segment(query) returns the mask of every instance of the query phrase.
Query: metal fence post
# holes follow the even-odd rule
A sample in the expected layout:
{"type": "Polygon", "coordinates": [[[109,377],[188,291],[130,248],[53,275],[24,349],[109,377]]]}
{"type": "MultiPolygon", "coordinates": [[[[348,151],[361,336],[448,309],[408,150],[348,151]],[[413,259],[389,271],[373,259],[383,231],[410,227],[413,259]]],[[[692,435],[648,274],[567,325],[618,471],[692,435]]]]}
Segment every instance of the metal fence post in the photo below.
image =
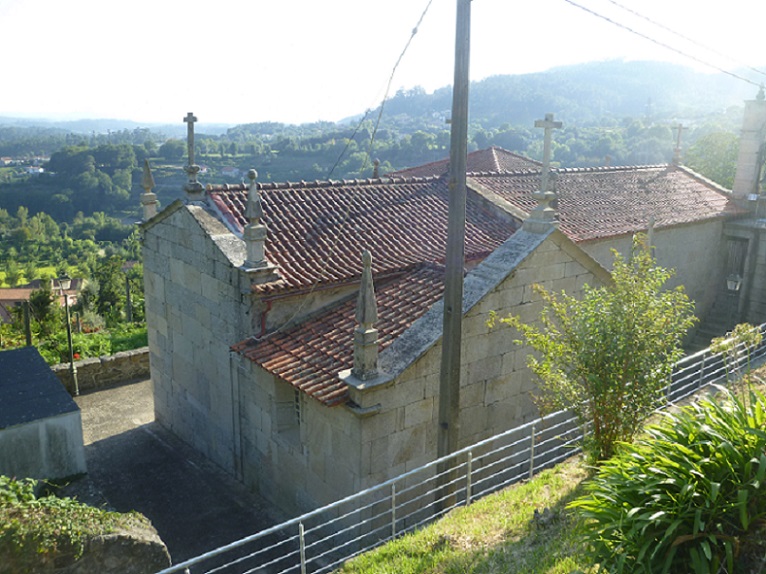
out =
{"type": "Polygon", "coordinates": [[[472,451],[467,452],[466,480],[466,506],[471,505],[472,487],[472,451]]]}
{"type": "Polygon", "coordinates": [[[392,483],[391,490],[391,537],[394,538],[396,537],[396,485],[392,483]]]}
{"type": "Polygon", "coordinates": [[[529,476],[531,479],[534,475],[534,469],[535,447],[535,424],[531,425],[530,444],[530,461],[529,476]]]}
{"type": "Polygon", "coordinates": [[[301,574],[306,574],[306,566],[305,545],[304,526],[301,521],[299,524],[299,536],[300,552],[300,556],[301,574]]]}
{"type": "Polygon", "coordinates": [[[707,353],[703,354],[702,359],[698,381],[698,385],[697,387],[698,389],[702,388],[702,383],[703,385],[705,366],[706,358],[706,354],[707,353]]]}

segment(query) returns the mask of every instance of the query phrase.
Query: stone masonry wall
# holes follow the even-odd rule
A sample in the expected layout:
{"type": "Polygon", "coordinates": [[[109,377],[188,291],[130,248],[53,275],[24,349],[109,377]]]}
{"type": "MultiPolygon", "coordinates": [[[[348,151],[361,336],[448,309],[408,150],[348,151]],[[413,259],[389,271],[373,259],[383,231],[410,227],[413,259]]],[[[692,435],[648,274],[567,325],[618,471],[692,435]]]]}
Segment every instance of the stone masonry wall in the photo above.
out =
{"type": "Polygon", "coordinates": [[[238,242],[225,228],[199,206],[171,206],[145,229],[143,253],[147,323],[156,417],[159,422],[223,468],[236,475],[235,448],[239,443],[230,365],[229,346],[241,338],[243,310],[239,271],[221,247],[224,241],[238,242]]]}
{"type": "MultiPolygon", "coordinates": [[[[79,391],[93,390],[105,386],[148,377],[150,373],[149,360],[149,347],[142,348],[118,353],[111,355],[75,361],[77,371],[79,391]]],[[[74,385],[71,375],[69,363],[62,363],[51,367],[54,372],[70,393],[74,394],[74,385]]]]}
{"type": "MultiPolygon", "coordinates": [[[[665,285],[670,288],[680,285],[684,286],[687,294],[696,304],[696,314],[701,317],[705,316],[713,304],[717,292],[724,281],[725,243],[722,239],[723,224],[720,220],[656,230],[653,236],[654,254],[659,265],[675,270],[675,275],[665,285]]],[[[611,250],[615,249],[624,256],[629,255],[633,239],[630,234],[621,237],[578,244],[582,249],[607,269],[611,269],[614,259],[611,250]]]]}
{"type": "Polygon", "coordinates": [[[291,418],[295,413],[287,404],[287,412],[279,412],[280,399],[292,399],[294,388],[287,383],[280,380],[248,360],[241,360],[238,364],[240,398],[243,474],[244,482],[289,514],[298,514],[335,501],[341,497],[359,490],[361,482],[360,459],[364,454],[359,439],[359,419],[342,407],[329,408],[301,393],[301,420],[299,426],[291,426],[278,419],[285,416],[291,418]]]}
{"type": "MultiPolygon", "coordinates": [[[[513,342],[519,335],[512,329],[502,326],[491,329],[486,325],[490,312],[495,310],[501,317],[511,313],[520,316],[524,322],[536,322],[543,307],[540,297],[531,286],[538,282],[551,291],[564,291],[577,297],[585,283],[600,285],[600,281],[586,266],[593,262],[581,255],[579,260],[552,238],[548,238],[507,278],[468,312],[463,321],[459,448],[530,421],[539,415],[530,395],[536,388],[532,375],[526,365],[527,348],[517,346],[513,342]]],[[[441,345],[437,343],[390,385],[366,393],[365,404],[381,404],[380,414],[362,420],[362,463],[363,489],[426,463],[436,457],[437,443],[438,398],[441,345]]]]}

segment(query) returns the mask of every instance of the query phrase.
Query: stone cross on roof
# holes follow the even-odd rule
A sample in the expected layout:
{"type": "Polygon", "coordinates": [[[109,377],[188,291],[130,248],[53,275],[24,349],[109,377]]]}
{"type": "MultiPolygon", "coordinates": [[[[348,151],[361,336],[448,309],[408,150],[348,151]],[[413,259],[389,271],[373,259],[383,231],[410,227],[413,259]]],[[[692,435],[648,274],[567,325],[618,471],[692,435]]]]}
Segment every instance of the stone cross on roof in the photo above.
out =
{"type": "Polygon", "coordinates": [[[197,175],[201,168],[194,163],[194,124],[197,120],[193,113],[189,112],[183,120],[187,125],[188,164],[184,169],[188,176],[188,182],[184,187],[187,197],[187,202],[193,203],[202,201],[204,196],[204,187],[197,180],[197,175]]]}
{"type": "Polygon", "coordinates": [[[541,169],[541,181],[539,191],[533,194],[534,198],[538,200],[538,204],[530,214],[528,219],[524,223],[524,229],[534,233],[542,233],[556,223],[556,211],[552,204],[556,199],[556,191],[549,187],[550,180],[555,179],[550,172],[551,147],[552,131],[563,126],[561,121],[554,121],[553,113],[547,113],[544,120],[535,120],[535,127],[544,128],[543,165],[541,169]]]}
{"type": "Polygon", "coordinates": [[[364,381],[376,378],[378,374],[378,330],[372,325],[378,320],[376,299],[371,268],[372,262],[371,252],[365,250],[362,255],[363,268],[355,318],[358,325],[354,333],[354,346],[352,375],[358,379],[364,381]]]}
{"type": "Polygon", "coordinates": [[[554,121],[554,113],[546,113],[544,120],[535,120],[535,128],[544,128],[543,164],[541,178],[541,186],[540,191],[544,192],[548,191],[548,181],[550,169],[552,134],[553,129],[559,129],[564,124],[560,121],[554,121]]]}

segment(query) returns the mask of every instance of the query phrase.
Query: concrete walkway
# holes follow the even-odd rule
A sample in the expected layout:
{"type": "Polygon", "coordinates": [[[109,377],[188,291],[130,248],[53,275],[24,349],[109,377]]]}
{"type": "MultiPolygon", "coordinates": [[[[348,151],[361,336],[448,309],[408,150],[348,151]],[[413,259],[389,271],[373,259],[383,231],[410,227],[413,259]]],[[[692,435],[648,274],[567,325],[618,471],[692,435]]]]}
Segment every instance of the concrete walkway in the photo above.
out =
{"type": "Polygon", "coordinates": [[[152,387],[150,379],[139,382],[103,389],[79,396],[75,399],[81,409],[89,480],[86,489],[96,496],[100,494],[108,505],[121,512],[137,510],[150,519],[168,548],[175,564],[279,523],[280,519],[276,510],[167,431],[154,422],[152,387]]]}

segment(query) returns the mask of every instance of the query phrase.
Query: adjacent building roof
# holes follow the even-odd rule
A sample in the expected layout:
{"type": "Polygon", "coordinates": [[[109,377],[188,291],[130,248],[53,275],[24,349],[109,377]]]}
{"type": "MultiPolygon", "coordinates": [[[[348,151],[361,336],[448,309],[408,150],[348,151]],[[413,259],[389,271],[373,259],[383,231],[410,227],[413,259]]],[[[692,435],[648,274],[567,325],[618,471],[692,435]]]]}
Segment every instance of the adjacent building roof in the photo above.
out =
{"type": "Polygon", "coordinates": [[[79,408],[34,346],[17,349],[0,351],[0,424],[1,429],[80,410],[79,408]]]}
{"type": "MultiPolygon", "coordinates": [[[[448,211],[448,187],[445,178],[392,178],[379,180],[273,184],[258,184],[267,228],[266,259],[279,267],[280,281],[254,287],[264,293],[308,288],[315,284],[342,284],[358,280],[362,270],[360,255],[367,248],[373,255],[373,271],[375,275],[395,273],[424,262],[439,263],[445,258],[448,211]]],[[[480,196],[473,194],[467,200],[465,256],[468,262],[482,259],[513,234],[521,223],[488,208],[480,196]]],[[[209,187],[208,195],[214,207],[233,232],[241,236],[246,220],[247,191],[244,185],[209,187]]]]}
{"type": "MultiPolygon", "coordinates": [[[[472,152],[467,155],[467,172],[483,172],[504,173],[528,170],[539,170],[543,164],[539,162],[494,146],[489,148],[472,152]]],[[[426,177],[447,175],[449,167],[449,158],[439,161],[397,171],[389,175],[401,177],[426,177]]]]}
{"type": "MultiPolygon", "coordinates": [[[[685,224],[738,215],[746,213],[730,201],[730,195],[721,188],[685,168],[671,165],[591,168],[559,170],[556,184],[560,229],[573,241],[578,242],[635,233],[646,229],[652,216],[656,228],[685,224]]],[[[469,175],[469,186],[495,194],[520,210],[529,213],[537,203],[531,195],[539,188],[540,171],[528,171],[523,173],[505,174],[490,173],[469,175]]]]}

